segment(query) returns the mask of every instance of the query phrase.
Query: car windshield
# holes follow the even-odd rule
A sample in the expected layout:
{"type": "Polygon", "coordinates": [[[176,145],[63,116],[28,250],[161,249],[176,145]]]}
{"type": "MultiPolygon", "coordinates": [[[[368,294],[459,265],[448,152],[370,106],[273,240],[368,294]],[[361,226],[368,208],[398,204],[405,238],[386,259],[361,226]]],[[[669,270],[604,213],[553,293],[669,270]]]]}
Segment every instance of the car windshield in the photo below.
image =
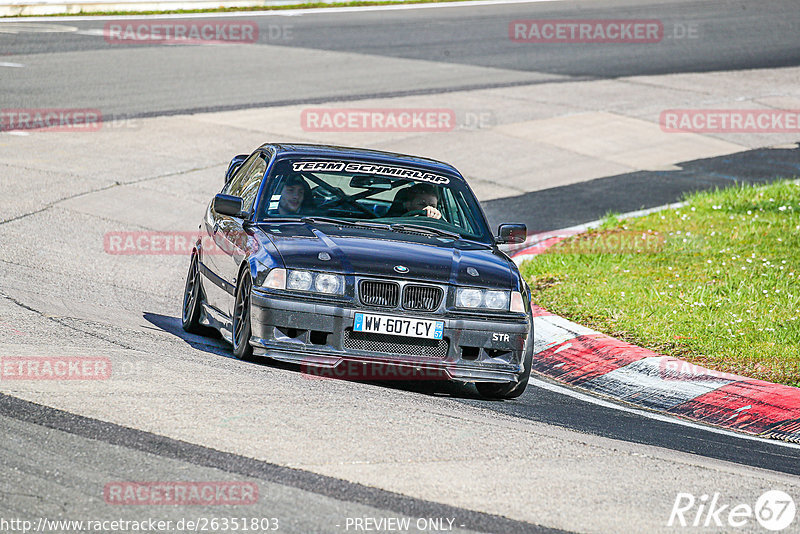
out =
{"type": "Polygon", "coordinates": [[[446,175],[427,170],[397,165],[347,160],[333,160],[288,159],[276,161],[271,171],[265,199],[260,206],[259,221],[293,218],[300,220],[332,223],[342,221],[354,226],[359,225],[390,229],[395,231],[428,233],[435,235],[486,241],[491,239],[484,217],[473,194],[461,181],[446,175]]]}

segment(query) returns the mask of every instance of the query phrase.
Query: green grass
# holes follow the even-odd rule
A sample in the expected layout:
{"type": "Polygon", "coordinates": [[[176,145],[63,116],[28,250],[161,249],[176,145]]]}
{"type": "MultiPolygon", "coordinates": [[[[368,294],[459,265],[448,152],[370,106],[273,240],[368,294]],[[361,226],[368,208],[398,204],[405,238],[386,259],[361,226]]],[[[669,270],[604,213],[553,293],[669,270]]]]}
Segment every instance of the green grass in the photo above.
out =
{"type": "Polygon", "coordinates": [[[620,226],[620,220],[619,218],[620,214],[615,212],[608,212],[605,216],[600,222],[599,229],[603,230],[607,230],[615,228],[620,226]]]}
{"type": "Polygon", "coordinates": [[[464,1],[466,0],[406,0],[398,1],[376,0],[355,0],[357,1],[322,3],[324,2],[303,3],[284,5],[237,7],[223,7],[203,9],[128,11],[99,11],[35,15],[16,15],[4,17],[0,17],[0,20],[11,18],[40,17],[97,16],[145,15],[211,13],[234,12],[264,11],[298,9],[306,9],[328,7],[352,7],[406,4],[417,4],[464,1]]]}
{"type": "Polygon", "coordinates": [[[615,215],[608,215],[601,228],[566,240],[521,267],[532,288],[533,302],[555,313],[618,338],[713,369],[800,387],[800,200],[800,184],[795,181],[781,181],[762,187],[742,186],[687,196],[687,206],[655,213],[641,218],[619,221],[615,215]]]}

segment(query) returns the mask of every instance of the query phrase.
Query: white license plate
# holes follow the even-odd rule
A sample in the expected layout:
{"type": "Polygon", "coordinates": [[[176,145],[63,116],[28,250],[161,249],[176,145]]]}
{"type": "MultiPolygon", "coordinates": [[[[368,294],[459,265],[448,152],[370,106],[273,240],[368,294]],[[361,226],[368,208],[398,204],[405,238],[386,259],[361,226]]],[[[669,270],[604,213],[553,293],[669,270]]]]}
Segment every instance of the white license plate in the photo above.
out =
{"type": "Polygon", "coordinates": [[[433,339],[442,339],[444,325],[443,321],[426,320],[404,317],[355,313],[353,331],[358,332],[363,332],[433,339]]]}

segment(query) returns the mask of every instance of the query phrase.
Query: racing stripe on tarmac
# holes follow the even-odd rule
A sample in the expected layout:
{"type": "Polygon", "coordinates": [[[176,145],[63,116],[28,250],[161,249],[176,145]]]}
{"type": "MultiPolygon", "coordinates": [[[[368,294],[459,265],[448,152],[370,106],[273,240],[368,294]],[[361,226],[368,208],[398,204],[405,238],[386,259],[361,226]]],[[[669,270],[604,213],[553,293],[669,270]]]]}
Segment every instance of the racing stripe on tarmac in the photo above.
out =
{"type": "MultiPolygon", "coordinates": [[[[800,388],[775,384],[710,370],[621,341],[574,323],[534,305],[532,311],[534,326],[534,353],[532,371],[579,388],[646,408],[717,426],[770,438],[800,443],[800,388]]],[[[540,253],[561,239],[530,238],[510,254],[516,263],[540,253]]]]}
{"type": "Polygon", "coordinates": [[[781,439],[800,441],[800,426],[795,423],[800,416],[800,389],[752,379],[742,379],[673,407],[669,412],[714,425],[738,429],[757,434],[782,433],[787,435],[781,439]]]}
{"type": "Polygon", "coordinates": [[[773,439],[778,439],[792,442],[800,444],[800,418],[794,420],[786,421],[773,426],[773,427],[761,434],[762,437],[773,439]]]}
{"type": "Polygon", "coordinates": [[[657,354],[651,351],[599,333],[555,315],[538,314],[534,319],[534,355],[532,370],[548,377],[588,391],[610,397],[649,409],[661,411],[696,421],[770,438],[800,442],[800,389],[713,371],[678,359],[657,354]]]}
{"type": "Polygon", "coordinates": [[[650,409],[667,410],[714,391],[730,383],[732,380],[719,378],[698,379],[676,376],[665,373],[665,362],[671,360],[665,357],[656,356],[642,359],[606,373],[582,384],[583,388],[650,409]]]}
{"type": "MultiPolygon", "coordinates": [[[[536,354],[533,369],[570,384],[597,390],[602,393],[607,394],[605,390],[614,390],[613,381],[618,379],[614,376],[609,377],[608,386],[600,378],[643,359],[656,356],[653,352],[599,333],[588,335],[582,335],[566,341],[559,337],[555,338],[556,345],[536,354]]],[[[548,334],[539,332],[536,337],[548,334]]],[[[535,329],[539,325],[535,321],[535,329]]],[[[543,338],[540,343],[546,343],[543,338]]],[[[562,321],[566,321],[562,318],[558,317],[562,321]]]]}

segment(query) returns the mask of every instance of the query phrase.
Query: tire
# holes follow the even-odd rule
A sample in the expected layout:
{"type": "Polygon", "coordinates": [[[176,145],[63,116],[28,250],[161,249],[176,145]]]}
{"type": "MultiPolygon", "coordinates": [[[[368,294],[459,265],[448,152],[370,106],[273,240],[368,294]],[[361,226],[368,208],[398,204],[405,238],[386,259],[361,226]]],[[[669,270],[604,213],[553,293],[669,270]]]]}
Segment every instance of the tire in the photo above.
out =
{"type": "Polygon", "coordinates": [[[182,328],[187,332],[200,335],[208,335],[208,328],[200,324],[199,320],[201,312],[201,293],[199,267],[199,263],[197,254],[192,254],[190,265],[186,281],[182,309],[182,328]]]}
{"type": "Polygon", "coordinates": [[[232,335],[233,345],[233,353],[236,358],[243,360],[251,360],[253,356],[252,346],[250,344],[251,333],[250,312],[250,301],[252,289],[252,282],[248,272],[244,271],[240,277],[240,281],[237,285],[233,315],[232,335]]]}
{"type": "Polygon", "coordinates": [[[528,340],[528,345],[524,360],[524,367],[519,379],[517,382],[505,383],[476,383],[476,388],[481,396],[490,399],[513,399],[522,395],[528,384],[532,366],[533,347],[532,330],[531,333],[531,339],[528,340]]]}

